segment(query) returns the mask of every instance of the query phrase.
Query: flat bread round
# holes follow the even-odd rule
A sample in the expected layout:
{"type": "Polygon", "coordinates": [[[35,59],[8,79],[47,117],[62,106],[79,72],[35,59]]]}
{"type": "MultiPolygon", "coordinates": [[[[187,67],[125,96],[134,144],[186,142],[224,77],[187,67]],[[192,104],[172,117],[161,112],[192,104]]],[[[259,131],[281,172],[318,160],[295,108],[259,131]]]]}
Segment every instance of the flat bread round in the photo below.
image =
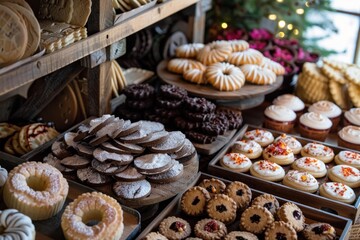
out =
{"type": "Polygon", "coordinates": [[[16,4],[25,8],[28,10],[34,15],[34,13],[30,5],[24,0],[0,0],[0,5],[3,2],[10,2],[16,4]]]}
{"type": "Polygon", "coordinates": [[[71,20],[74,13],[73,0],[63,0],[53,1],[48,0],[44,1],[41,1],[39,13],[40,18],[46,19],[55,20],[55,21],[69,23],[71,20]]]}
{"type": "Polygon", "coordinates": [[[71,19],[70,23],[74,25],[83,27],[85,26],[87,22],[91,12],[91,8],[92,2],[91,0],[73,0],[73,4],[74,12],[71,19]]]}

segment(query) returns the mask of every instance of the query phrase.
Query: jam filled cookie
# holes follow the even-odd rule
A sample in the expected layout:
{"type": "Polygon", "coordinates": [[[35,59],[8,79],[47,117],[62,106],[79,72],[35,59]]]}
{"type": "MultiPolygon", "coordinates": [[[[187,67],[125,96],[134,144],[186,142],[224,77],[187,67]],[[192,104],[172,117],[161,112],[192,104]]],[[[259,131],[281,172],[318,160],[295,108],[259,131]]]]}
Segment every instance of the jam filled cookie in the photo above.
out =
{"type": "Polygon", "coordinates": [[[275,142],[282,141],[286,143],[288,147],[292,150],[294,154],[299,154],[302,148],[302,146],[300,142],[298,140],[291,136],[285,135],[287,134],[283,134],[281,135],[275,139],[275,142]]]}
{"type": "Polygon", "coordinates": [[[181,209],[187,214],[192,216],[196,216],[200,215],[204,212],[206,204],[210,199],[210,195],[208,191],[204,188],[197,186],[196,186],[189,189],[182,195],[181,200],[181,209]]]}
{"type": "Polygon", "coordinates": [[[293,227],[288,223],[281,221],[276,221],[271,224],[271,225],[265,232],[265,240],[272,240],[277,239],[275,240],[283,239],[292,240],[296,240],[297,238],[297,234],[293,227]]]}
{"type": "Polygon", "coordinates": [[[357,169],[353,167],[345,165],[337,165],[328,170],[328,175],[329,179],[335,182],[338,182],[343,183],[352,188],[355,188],[360,187],[360,171],[357,169]]]}
{"type": "Polygon", "coordinates": [[[183,219],[182,218],[174,217],[168,217],[161,222],[159,226],[159,232],[164,236],[171,240],[175,240],[184,239],[190,235],[191,233],[191,228],[189,223],[183,219]]]}
{"type": "Polygon", "coordinates": [[[354,202],[356,197],[356,196],[353,190],[348,186],[342,183],[332,182],[326,182],[321,185],[319,191],[320,189],[320,195],[328,198],[350,204],[354,202]]]}
{"type": "Polygon", "coordinates": [[[231,152],[239,153],[243,154],[249,158],[250,159],[255,159],[261,156],[262,152],[262,149],[260,145],[256,141],[250,140],[243,140],[239,141],[236,141],[232,147],[231,148],[231,152]]]}
{"type": "Polygon", "coordinates": [[[212,196],[216,194],[224,193],[226,187],[225,183],[218,179],[217,179],[211,178],[213,179],[205,179],[198,185],[201,187],[205,188],[210,194],[210,196],[212,196]]]}
{"type": "Polygon", "coordinates": [[[313,157],[318,159],[324,162],[324,163],[328,163],[332,161],[334,157],[334,153],[332,149],[329,147],[325,146],[321,144],[315,143],[308,143],[303,147],[301,151],[301,155],[304,157],[313,157]]]}
{"type": "Polygon", "coordinates": [[[236,202],[239,209],[245,209],[249,204],[252,198],[252,193],[250,188],[245,184],[241,182],[235,181],[233,181],[227,186],[225,191],[227,195],[231,198],[236,202]]]}
{"type": "Polygon", "coordinates": [[[288,223],[298,232],[302,231],[304,228],[305,218],[301,210],[298,206],[291,202],[287,202],[281,206],[277,212],[277,215],[280,220],[288,223]]]}
{"type": "Polygon", "coordinates": [[[283,168],[279,165],[275,163],[266,160],[263,160],[256,162],[251,166],[250,170],[250,174],[256,177],[270,181],[281,181],[285,175],[285,172],[283,168]]]}
{"type": "Polygon", "coordinates": [[[334,228],[334,227],[327,223],[311,223],[313,224],[308,224],[305,228],[303,232],[305,239],[310,240],[332,240],[336,239],[336,232],[334,228]]]}
{"type": "Polygon", "coordinates": [[[263,194],[261,195],[260,195],[254,199],[251,205],[256,205],[264,207],[270,211],[274,216],[275,214],[279,208],[279,203],[278,201],[273,195],[269,194],[263,194]]]}
{"type": "Polygon", "coordinates": [[[244,138],[249,140],[253,140],[260,144],[263,147],[265,147],[272,143],[274,140],[274,138],[271,132],[265,130],[257,129],[255,130],[248,131],[244,134],[244,138]]]}
{"type": "Polygon", "coordinates": [[[248,208],[241,214],[240,225],[240,229],[244,229],[255,234],[259,234],[263,232],[266,228],[270,226],[274,220],[274,218],[270,211],[263,207],[259,206],[255,205],[257,206],[252,206],[248,208]]]}
{"type": "Polygon", "coordinates": [[[343,164],[347,165],[360,169],[360,154],[355,152],[349,151],[341,151],[335,156],[335,160],[334,158],[336,164],[343,164]]]}
{"type": "Polygon", "coordinates": [[[242,154],[238,153],[229,153],[224,155],[220,162],[221,166],[225,167],[237,172],[247,172],[250,168],[252,164],[251,160],[249,158],[242,154]]]}
{"type": "Polygon", "coordinates": [[[286,143],[282,141],[277,141],[270,145],[264,149],[263,154],[264,159],[278,164],[281,165],[287,165],[293,163],[295,159],[294,155],[290,147],[288,147],[286,143]]]}
{"type": "Polygon", "coordinates": [[[290,170],[285,176],[283,180],[283,184],[292,188],[294,188],[303,191],[313,193],[317,191],[319,187],[319,185],[315,177],[308,173],[309,172],[294,170],[290,170]]]}
{"type": "Polygon", "coordinates": [[[297,159],[291,166],[293,169],[301,171],[305,171],[309,173],[316,178],[321,178],[325,176],[327,172],[327,170],[324,162],[312,157],[304,157],[297,159]]]}
{"type": "Polygon", "coordinates": [[[258,237],[255,235],[249,232],[241,231],[233,231],[231,232],[225,236],[224,240],[236,240],[240,239],[245,240],[258,240],[258,237]]]}
{"type": "Polygon", "coordinates": [[[204,240],[215,240],[222,239],[227,233],[227,229],[224,223],[221,222],[214,219],[204,219],[197,222],[194,228],[195,235],[200,238],[204,240]]]}
{"type": "Polygon", "coordinates": [[[228,196],[223,194],[216,194],[213,198],[208,201],[207,208],[207,212],[209,216],[210,217],[225,223],[230,223],[234,221],[236,217],[237,205],[235,201],[228,196]]]}

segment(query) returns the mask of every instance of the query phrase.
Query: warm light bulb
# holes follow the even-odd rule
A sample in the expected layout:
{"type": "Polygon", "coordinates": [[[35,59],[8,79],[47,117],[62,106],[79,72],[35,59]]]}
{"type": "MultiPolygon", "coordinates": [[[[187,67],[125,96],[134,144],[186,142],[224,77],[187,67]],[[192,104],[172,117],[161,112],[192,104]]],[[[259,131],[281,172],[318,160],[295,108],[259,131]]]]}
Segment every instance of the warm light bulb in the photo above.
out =
{"type": "Polygon", "coordinates": [[[292,30],[293,29],[293,25],[292,24],[288,24],[287,27],[288,30],[292,30]]]}
{"type": "Polygon", "coordinates": [[[228,28],[228,24],[225,22],[224,21],[221,25],[222,28],[224,29],[228,28]]]}
{"type": "Polygon", "coordinates": [[[279,32],[278,35],[281,39],[282,38],[285,36],[285,33],[283,32],[279,32]]]}
{"type": "Polygon", "coordinates": [[[310,3],[307,1],[306,0],[305,5],[306,7],[310,7],[310,3]]]}
{"type": "Polygon", "coordinates": [[[268,18],[271,20],[276,20],[277,18],[278,17],[274,14],[269,14],[268,18]]]}
{"type": "Polygon", "coordinates": [[[285,27],[286,23],[284,20],[280,20],[278,23],[278,26],[281,28],[285,27]]]}
{"type": "Polygon", "coordinates": [[[284,1],[282,0],[276,0],[277,2],[282,3],[284,1]]]}
{"type": "Polygon", "coordinates": [[[304,14],[304,9],[300,8],[298,8],[297,10],[296,8],[296,13],[300,15],[303,14],[304,14]]]}
{"type": "Polygon", "coordinates": [[[294,29],[293,33],[295,34],[293,35],[298,35],[299,34],[299,30],[298,29],[294,29]]]}

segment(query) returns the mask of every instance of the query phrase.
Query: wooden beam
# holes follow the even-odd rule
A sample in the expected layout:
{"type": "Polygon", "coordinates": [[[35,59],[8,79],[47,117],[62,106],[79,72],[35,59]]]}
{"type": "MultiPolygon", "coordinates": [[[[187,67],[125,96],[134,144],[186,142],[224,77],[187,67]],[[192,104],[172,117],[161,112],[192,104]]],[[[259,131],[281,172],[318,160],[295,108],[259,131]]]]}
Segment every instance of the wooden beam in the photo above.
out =
{"type": "Polygon", "coordinates": [[[192,42],[197,43],[204,43],[204,39],[206,23],[206,11],[210,10],[211,5],[211,1],[207,0],[202,0],[195,4],[195,13],[193,16],[189,17],[189,25],[191,26],[191,30],[192,42]]]}

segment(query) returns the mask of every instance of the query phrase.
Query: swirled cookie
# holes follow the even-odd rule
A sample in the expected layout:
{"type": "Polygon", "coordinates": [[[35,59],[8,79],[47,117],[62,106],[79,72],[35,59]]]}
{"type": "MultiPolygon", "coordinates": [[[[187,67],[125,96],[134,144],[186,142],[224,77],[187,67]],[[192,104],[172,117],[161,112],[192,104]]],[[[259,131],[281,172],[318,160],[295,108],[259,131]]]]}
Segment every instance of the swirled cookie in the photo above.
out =
{"type": "Polygon", "coordinates": [[[240,89],[245,83],[245,77],[241,70],[233,65],[228,63],[215,63],[208,67],[205,72],[205,77],[207,81],[208,82],[215,88],[221,91],[234,91],[240,89]]]}
{"type": "Polygon", "coordinates": [[[183,75],[183,79],[192,83],[201,84],[207,84],[207,81],[205,77],[205,71],[201,69],[189,69],[185,71],[184,71],[183,75]]]}
{"type": "Polygon", "coordinates": [[[249,49],[239,52],[235,52],[230,55],[228,61],[230,63],[234,65],[239,66],[246,64],[260,64],[262,60],[263,56],[262,53],[257,50],[249,48],[249,49]]]}
{"type": "Polygon", "coordinates": [[[200,50],[204,47],[204,44],[200,43],[188,43],[190,44],[185,44],[180,46],[176,48],[175,52],[175,56],[179,58],[195,58],[200,50]]]}
{"type": "Polygon", "coordinates": [[[189,69],[195,69],[193,68],[205,70],[205,66],[200,62],[193,60],[181,58],[174,58],[169,61],[167,65],[167,69],[171,72],[179,74],[183,74],[184,72],[185,71],[189,69]]]}
{"type": "Polygon", "coordinates": [[[247,64],[240,67],[241,71],[244,73],[246,81],[250,82],[254,84],[263,85],[273,84],[276,80],[276,74],[270,70],[257,65],[249,64],[247,64]]]}
{"type": "Polygon", "coordinates": [[[270,70],[274,72],[277,75],[284,75],[285,73],[285,68],[280,64],[279,63],[272,60],[268,58],[264,57],[263,57],[261,62],[260,65],[260,66],[270,70]]]}
{"type": "Polygon", "coordinates": [[[232,51],[230,44],[222,42],[218,42],[216,41],[208,44],[198,52],[197,56],[197,60],[204,64],[205,65],[210,65],[218,62],[222,62],[228,59],[228,58],[232,51]]]}

